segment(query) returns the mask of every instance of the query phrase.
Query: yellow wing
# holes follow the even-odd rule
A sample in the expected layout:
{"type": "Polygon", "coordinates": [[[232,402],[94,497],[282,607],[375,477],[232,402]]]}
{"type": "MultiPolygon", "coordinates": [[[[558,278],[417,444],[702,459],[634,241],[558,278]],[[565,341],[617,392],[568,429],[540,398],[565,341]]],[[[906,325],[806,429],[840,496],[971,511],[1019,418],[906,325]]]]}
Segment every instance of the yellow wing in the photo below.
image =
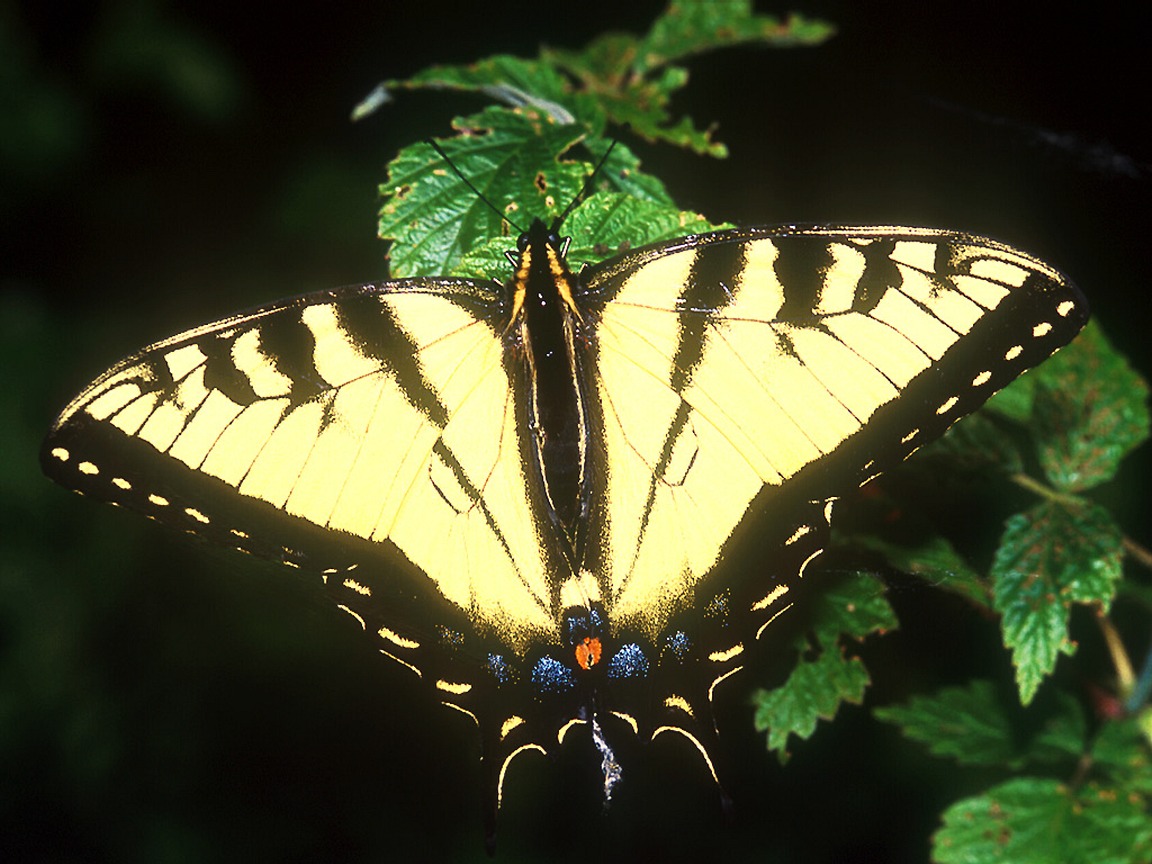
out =
{"type": "MultiPolygon", "coordinates": [[[[845,229],[770,229],[724,232],[639,250],[590,272],[583,301],[595,314],[596,385],[607,467],[605,486],[594,495],[594,524],[607,536],[602,559],[593,563],[611,619],[656,637],[674,613],[694,603],[701,582],[725,552],[734,531],[753,511],[789,512],[780,503],[818,502],[844,492],[906,456],[1075,335],[1087,315],[1083,299],[1064,277],[1042,262],[987,239],[925,229],[880,227],[845,229]]],[[[755,532],[792,531],[793,524],[752,521],[755,532]]]]}
{"type": "Polygon", "coordinates": [[[66,408],[44,442],[45,473],[67,486],[139,509],[161,521],[262,556],[322,571],[337,604],[379,637],[380,650],[428,678],[442,702],[476,719],[484,744],[492,821],[509,763],[519,754],[549,749],[576,725],[589,722],[604,760],[605,795],[620,777],[598,723],[619,723],[646,737],[676,731],[694,744],[715,776],[710,705],[716,685],[741,668],[744,650],[789,602],[787,594],[822,547],[828,501],[906,456],[1075,335],[1088,314],[1080,293],[1051,267],[1003,245],[962,234],[908,228],[756,229],[689,237],[631,252],[572,277],[543,225],[534,225],[507,291],[462,280],[418,279],[309,295],[201,327],[147,348],[102,375],[66,408]],[[532,365],[547,357],[554,377],[560,350],[567,352],[571,404],[574,429],[542,423],[538,405],[561,394],[539,392],[532,365]],[[549,434],[582,460],[562,520],[545,487],[545,469],[566,489],[566,464],[542,464],[549,434]],[[551,304],[564,340],[531,342],[522,311],[551,304]],[[762,552],[754,574],[730,574],[717,566],[725,556],[755,546],[762,552]]]}
{"type": "MultiPolygon", "coordinates": [[[[539,521],[540,500],[525,475],[517,398],[500,334],[504,315],[499,298],[488,288],[460,280],[413,280],[312,295],[201,327],[148,348],[117,365],[80,394],[62,413],[45,443],[44,464],[49,474],[66,485],[131,507],[225,543],[296,564],[303,563],[353,582],[361,593],[380,589],[356,579],[356,566],[396,551],[414,565],[408,577],[455,606],[477,628],[520,650],[532,638],[557,638],[550,586],[557,566],[539,521]]],[[[398,575],[397,593],[412,587],[398,575]]]]}

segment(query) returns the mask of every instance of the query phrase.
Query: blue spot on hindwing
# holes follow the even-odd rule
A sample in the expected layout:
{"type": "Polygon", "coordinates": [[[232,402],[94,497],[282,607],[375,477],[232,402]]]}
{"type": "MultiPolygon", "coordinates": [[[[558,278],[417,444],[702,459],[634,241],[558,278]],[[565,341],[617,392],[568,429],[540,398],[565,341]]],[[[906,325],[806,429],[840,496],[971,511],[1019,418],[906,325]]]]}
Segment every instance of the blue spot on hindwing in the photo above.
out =
{"type": "Polygon", "coordinates": [[[635,643],[626,643],[612,657],[609,663],[608,673],[610,678],[621,678],[646,677],[649,671],[649,662],[639,645],[635,643]]]}
{"type": "Polygon", "coordinates": [[[509,682],[512,678],[512,672],[506,658],[502,655],[491,653],[487,657],[486,667],[489,673],[493,675],[499,683],[504,684],[509,682]]]}
{"type": "Polygon", "coordinates": [[[551,656],[543,656],[533,666],[531,672],[531,680],[533,685],[538,691],[548,693],[558,693],[565,692],[574,688],[577,683],[571,669],[551,656]]]}
{"type": "Polygon", "coordinates": [[[679,630],[669,634],[665,637],[665,648],[667,652],[674,656],[676,660],[682,662],[687,659],[689,653],[692,647],[692,641],[684,631],[679,630]]]}
{"type": "Polygon", "coordinates": [[[731,603],[729,591],[725,589],[713,597],[705,604],[703,609],[705,617],[719,619],[722,623],[727,623],[730,612],[731,603]]]}
{"type": "Polygon", "coordinates": [[[463,634],[457,631],[451,629],[443,625],[437,625],[436,629],[438,638],[443,646],[447,648],[459,648],[463,646],[465,640],[463,634]]]}

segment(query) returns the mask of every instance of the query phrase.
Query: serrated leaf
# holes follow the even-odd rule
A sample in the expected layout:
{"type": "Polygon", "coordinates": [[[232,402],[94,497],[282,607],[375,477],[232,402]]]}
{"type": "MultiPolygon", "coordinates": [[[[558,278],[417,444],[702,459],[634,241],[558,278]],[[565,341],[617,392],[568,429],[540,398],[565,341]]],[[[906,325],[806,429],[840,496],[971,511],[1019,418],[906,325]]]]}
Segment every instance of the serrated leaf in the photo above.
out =
{"type": "Polygon", "coordinates": [[[833,583],[814,602],[813,619],[811,630],[819,644],[826,649],[836,646],[843,635],[856,640],[861,640],[872,634],[894,630],[899,626],[899,622],[884,593],[883,582],[867,574],[859,574],[833,583]]]}
{"type": "Polygon", "coordinates": [[[672,3],[645,37],[638,39],[626,34],[612,33],[599,38],[580,52],[545,50],[541,57],[555,64],[578,82],[582,117],[601,112],[606,119],[618,124],[627,124],[637,134],[651,141],[661,141],[719,158],[727,154],[725,146],[711,140],[711,129],[700,130],[686,117],[673,122],[668,109],[672,95],[686,84],[689,75],[683,68],[669,64],[678,59],[734,45],[759,43],[776,47],[818,43],[830,37],[833,29],[825,23],[793,16],[784,21],[773,17],[754,15],[748,0],[684,0],[672,3]],[[581,100],[585,97],[597,100],[595,108],[581,100]]]}
{"type": "Polygon", "coordinates": [[[599,38],[581,51],[542,50],[537,60],[499,55],[465,65],[436,65],[409,77],[382,82],[352,113],[357,120],[391,99],[398,90],[445,89],[482,93],[511,108],[531,108],[558,125],[578,124],[588,133],[600,137],[609,122],[629,125],[639,135],[651,141],[662,141],[714,156],[727,155],[724,146],[711,140],[709,130],[698,130],[687,117],[673,122],[668,111],[671,96],[687,82],[687,71],[667,64],[673,59],[742,43],[781,45],[816,44],[832,35],[829,25],[793,16],[785,21],[752,14],[750,1],[722,0],[718,2],[683,1],[672,4],[643,39],[615,32],[599,38]]]}
{"type": "MultiPolygon", "coordinates": [[[[569,264],[576,273],[582,264],[595,264],[632,247],[717,228],[700,215],[617,192],[602,192],[590,197],[570,214],[563,227],[564,234],[573,238],[568,255],[569,264]]],[[[454,269],[453,275],[475,278],[498,278],[507,272],[508,262],[505,253],[512,245],[507,237],[497,237],[474,246],[454,269]]]]}
{"type": "Polygon", "coordinates": [[[991,593],[989,583],[975,570],[967,562],[947,539],[936,534],[913,545],[902,545],[878,536],[862,535],[853,539],[857,544],[882,555],[893,568],[925,580],[932,585],[960,595],[984,608],[991,608],[991,593]]]}
{"type": "MultiPolygon", "coordinates": [[[[752,694],[751,701],[755,707],[754,724],[758,731],[767,732],[767,747],[786,762],[788,738],[793,734],[802,740],[810,737],[820,719],[832,720],[842,702],[859,704],[870,681],[868,672],[859,658],[847,657],[841,644],[841,636],[859,640],[873,633],[895,629],[899,622],[875,580],[861,575],[840,581],[821,596],[813,610],[812,636],[820,651],[813,657],[805,653],[783,685],[772,690],[759,689],[752,694]]],[[[801,635],[795,644],[803,653],[809,648],[807,635],[801,635]]]]}
{"type": "Polygon", "coordinates": [[[712,224],[702,216],[670,206],[639,200],[622,193],[601,193],[589,199],[571,215],[564,228],[573,239],[568,258],[574,268],[583,263],[596,263],[608,256],[647,244],[711,230],[721,227],[712,224]]]}
{"type": "Polygon", "coordinates": [[[1088,748],[1088,725],[1083,707],[1075,697],[1066,692],[1060,691],[1053,694],[1054,708],[1039,730],[1027,744],[1026,755],[1029,761],[1035,763],[1068,763],[1081,758],[1088,748]]]}
{"type": "Polygon", "coordinates": [[[1058,489],[1072,491],[1088,489],[1112,478],[1124,456],[1149,437],[1148,385],[1108,343],[1098,326],[1090,322],[1079,337],[1042,366],[1043,376],[1037,379],[1033,413],[1040,461],[1050,482],[1058,489]]]}
{"type": "Polygon", "coordinates": [[[1003,765],[1015,769],[1024,763],[1013,744],[1011,723],[990,681],[977,680],[964,687],[948,688],[931,695],[915,697],[904,705],[877,708],[873,714],[880,720],[897,725],[905,737],[924,744],[933,755],[952,758],[962,765],[1003,765]]]}
{"type": "Polygon", "coordinates": [[[1152,762],[1147,745],[1146,733],[1139,717],[1126,717],[1103,724],[1092,745],[1091,756],[1096,766],[1108,772],[1109,778],[1118,784],[1146,795],[1152,794],[1152,762]]]}
{"type": "MultiPolygon", "coordinates": [[[[670,206],[676,206],[663,183],[656,177],[641,170],[640,161],[630,149],[617,139],[600,170],[608,188],[625,194],[637,200],[670,206]]],[[[611,142],[603,139],[589,139],[584,142],[594,159],[599,164],[611,142]]]]}
{"type": "Polygon", "coordinates": [[[947,688],[930,695],[915,697],[903,705],[877,708],[874,713],[878,719],[899,726],[904,736],[925,745],[934,756],[951,758],[963,765],[1003,766],[1015,770],[1031,762],[1074,764],[1084,751],[1087,732],[1083,712],[1073,698],[1060,693],[1053,709],[1032,739],[1023,739],[1014,724],[1014,716],[992,682],[978,679],[963,687],[947,688]]]}
{"type": "Polygon", "coordinates": [[[843,701],[859,704],[870,681],[867,670],[858,658],[847,658],[836,648],[823,651],[813,660],[800,662],[783,685],[772,690],[759,689],[753,692],[751,700],[755,708],[754,725],[758,732],[767,732],[767,749],[776,752],[781,760],[786,762],[788,738],[793,734],[802,739],[810,738],[819,719],[832,720],[843,701]]]}
{"type": "Polygon", "coordinates": [[[658,19],[640,45],[637,69],[643,71],[699,53],[740,44],[756,43],[778,47],[819,44],[834,35],[836,28],[825,22],[793,14],[782,20],[774,16],[754,14],[751,0],[672,0],[665,14],[658,19]]]}
{"type": "MultiPolygon", "coordinates": [[[[380,187],[385,199],[379,218],[379,235],[395,240],[391,256],[393,277],[424,275],[504,278],[508,265],[503,253],[514,245],[510,228],[428,144],[422,143],[403,149],[390,164],[388,182],[380,187]]],[[[534,217],[550,221],[579,196],[595,166],[563,156],[583,137],[577,126],[555,126],[548,118],[534,113],[490,107],[479,114],[453,123],[466,134],[439,142],[457,169],[495,208],[502,208],[508,222],[525,229],[534,217]]],[[[661,181],[641,171],[638,158],[623,144],[616,143],[595,175],[597,186],[627,194],[628,207],[605,203],[598,207],[636,212],[626,223],[631,246],[715,228],[702,217],[674,209],[661,181]]],[[[594,194],[561,227],[589,245],[574,247],[572,263],[600,261],[606,256],[605,249],[629,248],[624,239],[613,237],[609,225],[599,232],[589,231],[581,225],[597,212],[594,194]],[[594,238],[600,248],[582,256],[594,238]]],[[[609,141],[588,141],[588,151],[595,157],[608,151],[609,141]]]]}
{"type": "Polygon", "coordinates": [[[495,55],[467,65],[437,65],[429,67],[405,79],[393,79],[382,82],[377,89],[389,94],[395,91],[426,89],[484,93],[509,107],[531,107],[548,116],[558,125],[568,125],[580,118],[592,131],[600,131],[602,124],[590,123],[592,117],[577,117],[579,106],[574,100],[568,81],[554,65],[546,61],[526,59],[508,55],[495,55]]]}
{"type": "Polygon", "coordinates": [[[601,132],[607,122],[629,127],[631,131],[650,141],[660,141],[689,149],[699,154],[723,158],[727,152],[725,146],[711,140],[711,130],[700,130],[686,117],[673,122],[669,110],[672,96],[688,81],[687,71],[679,67],[665,67],[645,76],[634,67],[641,48],[637,39],[623,34],[607,34],[579,52],[544,49],[541,56],[576,80],[579,90],[572,99],[579,116],[588,121],[593,132],[601,132]]]}
{"type": "Polygon", "coordinates": [[[1072,602],[1099,602],[1106,611],[1121,573],[1121,535],[1105,509],[1092,505],[1073,507],[1047,501],[1009,519],[992,566],[994,608],[1002,615],[1001,626],[1005,646],[1011,650],[1022,703],[1029,704],[1043,678],[1053,671],[1058,653],[1072,653],[1074,647],[1068,640],[1068,613],[1072,602]]]}
{"type": "MultiPolygon", "coordinates": [[[[403,149],[390,164],[388,180],[380,189],[386,200],[379,215],[379,236],[394,239],[391,255],[393,277],[451,274],[462,255],[478,241],[502,235],[502,219],[445,164],[429,144],[421,143],[403,149]]],[[[587,168],[580,162],[558,162],[556,157],[579,139],[582,133],[576,126],[557,127],[545,118],[490,107],[477,116],[455,123],[469,133],[439,142],[458,169],[496,208],[516,207],[516,218],[524,219],[521,213],[547,218],[563,209],[582,189],[587,168]]]]}
{"type": "Polygon", "coordinates": [[[933,858],[941,864],[1005,864],[1137,864],[1152,860],[1152,823],[1142,796],[1092,783],[1073,791],[1053,779],[1018,778],[994,787],[984,794],[958,802],[945,810],[943,827],[933,836],[933,858]]]}

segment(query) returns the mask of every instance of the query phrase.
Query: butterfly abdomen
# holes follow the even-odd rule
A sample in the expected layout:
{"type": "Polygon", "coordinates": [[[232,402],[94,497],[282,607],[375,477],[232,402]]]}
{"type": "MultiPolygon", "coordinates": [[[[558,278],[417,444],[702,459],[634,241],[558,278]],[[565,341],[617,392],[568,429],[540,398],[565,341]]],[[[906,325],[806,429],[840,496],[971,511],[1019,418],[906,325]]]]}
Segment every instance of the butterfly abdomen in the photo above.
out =
{"type": "MultiPolygon", "coordinates": [[[[554,520],[572,548],[579,516],[584,510],[586,466],[587,400],[576,364],[576,318],[579,314],[572,297],[574,278],[562,256],[558,242],[538,219],[527,232],[513,284],[520,320],[521,342],[528,368],[529,390],[527,425],[533,444],[534,458],[554,520]]],[[[577,550],[569,548],[570,561],[578,568],[577,550]]]]}

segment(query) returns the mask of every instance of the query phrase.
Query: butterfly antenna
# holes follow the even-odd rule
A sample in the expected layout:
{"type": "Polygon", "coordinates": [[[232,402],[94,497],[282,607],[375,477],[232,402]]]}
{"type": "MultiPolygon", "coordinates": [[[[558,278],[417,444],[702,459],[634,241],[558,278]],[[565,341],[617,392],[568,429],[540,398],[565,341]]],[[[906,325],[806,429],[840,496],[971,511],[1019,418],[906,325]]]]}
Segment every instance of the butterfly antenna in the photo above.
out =
{"type": "Polygon", "coordinates": [[[613,139],[609,146],[592,171],[581,190],[572,200],[565,209],[553,222],[550,231],[554,234],[558,233],[560,227],[571,212],[591,194],[597,177],[617,143],[617,139],[613,139]]]}
{"type": "Polygon", "coordinates": [[[490,201],[472,182],[468,177],[464,175],[440,145],[433,138],[429,138],[425,141],[432,147],[459,178],[476,196],[480,200],[499,216],[501,220],[506,221],[519,233],[524,233],[522,228],[518,225],[504,212],[490,201]]]}

